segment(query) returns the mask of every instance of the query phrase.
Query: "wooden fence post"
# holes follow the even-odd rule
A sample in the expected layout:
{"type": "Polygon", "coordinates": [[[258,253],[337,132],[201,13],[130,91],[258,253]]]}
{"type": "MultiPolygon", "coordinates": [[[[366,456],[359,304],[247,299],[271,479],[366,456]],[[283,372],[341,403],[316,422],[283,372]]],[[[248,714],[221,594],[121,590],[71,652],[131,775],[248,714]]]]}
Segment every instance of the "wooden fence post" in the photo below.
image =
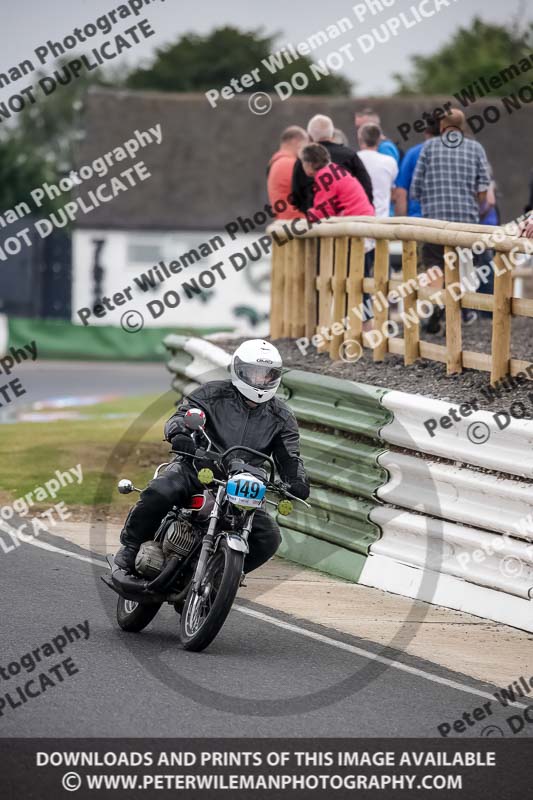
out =
{"type": "MultiPolygon", "coordinates": [[[[320,250],[319,274],[317,280],[317,284],[319,295],[319,317],[317,333],[320,334],[320,327],[329,328],[331,324],[332,304],[332,292],[331,281],[333,273],[334,255],[334,245],[335,241],[333,237],[325,237],[321,239],[320,250]]],[[[317,348],[318,352],[323,352],[328,349],[328,344],[326,340],[325,343],[317,348]]]]}
{"type": "Polygon", "coordinates": [[[462,330],[461,307],[461,297],[455,298],[449,288],[451,284],[460,281],[459,260],[458,254],[453,247],[445,246],[445,306],[447,371],[448,375],[462,372],[462,330]],[[455,262],[452,266],[451,260],[448,256],[453,253],[455,257],[455,262]]]}
{"type": "Polygon", "coordinates": [[[349,326],[345,334],[345,342],[356,341],[362,346],[362,328],[363,320],[352,310],[355,308],[359,309],[362,304],[363,300],[364,256],[365,258],[364,245],[364,239],[360,238],[352,238],[350,241],[350,249],[349,272],[347,283],[348,305],[348,320],[349,326]]]}
{"type": "Polygon", "coordinates": [[[512,283],[512,270],[507,269],[502,259],[501,253],[497,253],[495,257],[494,282],[494,292],[492,332],[491,385],[510,373],[511,313],[512,283]]]}
{"type": "Polygon", "coordinates": [[[310,339],[316,333],[317,319],[317,292],[316,283],[318,268],[317,258],[318,254],[318,238],[305,238],[305,256],[304,261],[305,279],[305,300],[304,335],[310,339]]]}
{"type": "MultiPolygon", "coordinates": [[[[373,299],[374,329],[383,332],[383,328],[388,318],[388,308],[387,304],[383,304],[383,297],[386,297],[389,273],[389,247],[388,240],[376,240],[374,271],[374,280],[375,292],[373,299]],[[376,297],[380,307],[378,311],[374,297],[376,297]]],[[[382,361],[388,350],[388,341],[387,336],[383,335],[380,342],[373,350],[373,361],[382,361]]]]}
{"type": "MultiPolygon", "coordinates": [[[[332,280],[333,296],[332,313],[333,327],[342,326],[342,321],[345,316],[346,304],[346,280],[348,268],[348,237],[343,237],[336,240],[334,274],[332,280]]],[[[339,360],[339,350],[344,338],[344,327],[338,334],[334,329],[331,333],[332,337],[330,344],[330,358],[333,360],[339,360]]]]}
{"type": "MultiPolygon", "coordinates": [[[[419,320],[417,310],[417,291],[413,292],[407,291],[403,300],[404,315],[406,319],[412,318],[416,321],[404,325],[404,363],[406,366],[414,363],[419,356],[419,320]]],[[[416,285],[417,279],[417,243],[414,241],[404,241],[402,252],[402,281],[410,286],[409,281],[413,280],[416,285]]]]}
{"type": "Polygon", "coordinates": [[[284,271],[283,318],[282,325],[284,337],[291,337],[292,304],[293,294],[293,282],[294,274],[293,267],[294,239],[285,243],[283,247],[284,251],[284,271]]]}
{"type": "Polygon", "coordinates": [[[305,266],[304,262],[305,242],[302,238],[296,238],[293,244],[292,275],[291,326],[291,338],[299,338],[303,336],[305,331],[305,308],[304,304],[305,288],[305,266]]]}
{"type": "Polygon", "coordinates": [[[270,337],[276,339],[283,336],[283,318],[284,296],[284,283],[285,279],[284,270],[284,256],[282,247],[273,240],[272,253],[270,317],[270,337]]]}

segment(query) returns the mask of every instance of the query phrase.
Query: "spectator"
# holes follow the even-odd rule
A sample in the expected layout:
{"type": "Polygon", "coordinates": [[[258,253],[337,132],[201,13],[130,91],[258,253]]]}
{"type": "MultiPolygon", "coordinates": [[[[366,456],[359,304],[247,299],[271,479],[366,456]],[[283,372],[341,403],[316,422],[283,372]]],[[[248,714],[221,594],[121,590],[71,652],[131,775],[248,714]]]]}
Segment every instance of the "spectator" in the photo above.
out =
{"type": "Polygon", "coordinates": [[[484,201],[480,203],[479,209],[480,215],[480,224],[497,226],[500,225],[500,213],[497,205],[496,194],[496,184],[492,177],[492,169],[489,163],[489,172],[491,176],[491,181],[484,201]]]}
{"type": "Polygon", "coordinates": [[[521,225],[521,236],[528,238],[533,238],[533,214],[521,225]]]}
{"type": "Polygon", "coordinates": [[[270,204],[273,208],[277,219],[290,219],[304,216],[297,208],[289,202],[292,191],[292,175],[300,148],[308,142],[308,135],[303,128],[296,126],[290,126],[284,130],[281,136],[279,149],[270,160],[267,172],[267,188],[270,204]]]}
{"type": "MultiPolygon", "coordinates": [[[[496,185],[494,180],[491,180],[487,193],[485,201],[480,203],[480,224],[497,226],[500,225],[500,215],[496,199],[496,185]]],[[[479,281],[478,292],[492,295],[494,292],[494,271],[491,269],[486,282],[479,281]]],[[[478,257],[478,265],[485,265],[490,266],[494,257],[494,250],[488,249],[478,257]]],[[[492,312],[486,311],[478,312],[481,317],[492,318],[492,312]]],[[[492,170],[489,164],[489,170],[492,177],[492,170]]]]}
{"type": "MultiPolygon", "coordinates": [[[[328,150],[320,144],[312,144],[304,147],[301,156],[304,172],[314,183],[314,206],[307,211],[310,221],[327,216],[374,216],[375,212],[360,182],[355,178],[343,167],[332,163],[328,150]]],[[[364,277],[371,277],[373,270],[375,241],[371,239],[365,239],[364,277]]],[[[363,330],[369,330],[373,324],[369,318],[363,325],[363,330]]],[[[369,294],[363,294],[363,301],[368,308],[369,294]]]]}
{"type": "MultiPolygon", "coordinates": [[[[371,180],[365,167],[355,150],[344,145],[335,143],[333,139],[335,130],[332,120],[328,116],[317,115],[309,121],[307,129],[310,139],[314,142],[319,143],[328,151],[331,161],[342,166],[361,183],[370,203],[373,201],[371,180]]],[[[313,180],[306,175],[300,160],[298,160],[294,167],[292,182],[293,201],[298,209],[305,212],[313,206],[313,180]]]]}
{"type": "MultiPolygon", "coordinates": [[[[359,128],[366,124],[372,123],[381,127],[381,121],[379,115],[370,108],[366,108],[361,111],[356,111],[355,116],[355,126],[357,135],[359,128]]],[[[382,131],[378,150],[379,154],[388,155],[393,157],[399,166],[401,159],[401,152],[397,145],[385,136],[382,131]]]]}
{"type": "MultiPolygon", "coordinates": [[[[466,138],[457,146],[447,146],[445,137],[429,139],[424,145],[414,173],[411,189],[411,196],[420,200],[423,217],[460,222],[479,223],[479,204],[484,202],[491,182],[487,158],[483,147],[479,142],[466,138]]],[[[440,122],[441,135],[450,127],[463,132],[465,123],[464,113],[458,109],[453,109],[440,122]]]]}
{"type": "Polygon", "coordinates": [[[341,129],[335,128],[334,130],[333,141],[335,144],[339,144],[347,147],[349,143],[346,135],[341,129]]]}
{"type": "MultiPolygon", "coordinates": [[[[415,168],[425,142],[410,147],[402,160],[401,165],[396,183],[396,189],[394,195],[395,216],[422,217],[421,207],[419,201],[408,196],[415,168]]],[[[424,133],[424,137],[426,141],[440,134],[440,122],[432,117],[427,117],[426,126],[424,133]]]]}
{"type": "Polygon", "coordinates": [[[395,159],[391,156],[378,152],[378,147],[382,135],[381,128],[373,123],[368,123],[358,128],[358,139],[360,148],[359,155],[371,178],[375,212],[377,217],[389,217],[392,189],[398,173],[398,165],[395,159]]]}
{"type": "MultiPolygon", "coordinates": [[[[440,122],[441,136],[430,139],[424,144],[415,169],[411,187],[411,197],[420,201],[422,217],[466,223],[479,223],[479,206],[485,202],[491,180],[486,154],[480,142],[464,138],[452,147],[448,143],[446,135],[448,128],[454,129],[455,137],[464,136],[465,118],[461,110],[453,108],[440,122]]],[[[444,245],[424,244],[422,248],[422,265],[426,267],[437,265],[444,271],[444,245]]],[[[430,333],[438,333],[443,312],[442,308],[435,306],[432,316],[426,321],[425,330],[430,333]]],[[[463,321],[468,325],[478,317],[474,311],[463,311],[463,321]]],[[[438,290],[443,287],[442,276],[437,285],[438,290]]]]}
{"type": "Polygon", "coordinates": [[[374,216],[375,212],[359,180],[355,178],[343,167],[332,163],[328,150],[320,144],[310,144],[303,148],[301,155],[302,165],[306,175],[314,181],[314,203],[307,216],[312,220],[314,215],[317,219],[333,216],[374,216]]]}

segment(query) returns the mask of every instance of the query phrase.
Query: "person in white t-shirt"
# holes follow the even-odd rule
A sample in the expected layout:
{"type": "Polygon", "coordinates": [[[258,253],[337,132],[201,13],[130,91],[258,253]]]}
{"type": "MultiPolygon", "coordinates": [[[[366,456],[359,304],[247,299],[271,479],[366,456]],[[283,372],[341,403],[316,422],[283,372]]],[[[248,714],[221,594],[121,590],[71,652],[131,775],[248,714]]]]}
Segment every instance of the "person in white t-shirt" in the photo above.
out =
{"type": "Polygon", "coordinates": [[[381,128],[375,123],[367,123],[358,129],[359,150],[358,155],[363,162],[371,179],[373,190],[374,205],[377,218],[390,216],[391,195],[399,169],[394,157],[377,152],[382,134],[381,128]]]}

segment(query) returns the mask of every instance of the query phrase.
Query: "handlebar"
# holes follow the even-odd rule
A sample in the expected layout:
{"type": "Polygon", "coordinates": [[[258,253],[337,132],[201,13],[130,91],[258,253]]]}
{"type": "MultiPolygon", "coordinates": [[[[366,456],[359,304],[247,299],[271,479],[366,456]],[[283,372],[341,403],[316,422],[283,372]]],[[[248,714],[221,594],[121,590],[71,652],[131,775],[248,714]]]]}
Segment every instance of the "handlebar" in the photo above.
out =
{"type": "Polygon", "coordinates": [[[224,461],[232,452],[239,451],[244,451],[251,454],[256,455],[262,458],[263,460],[268,462],[270,469],[270,473],[268,477],[268,482],[271,483],[275,472],[275,465],[272,458],[261,452],[245,446],[238,445],[228,448],[221,456],[221,461],[224,461]]]}
{"type": "Polygon", "coordinates": [[[302,499],[297,497],[290,492],[282,482],[276,482],[268,485],[268,488],[277,492],[287,498],[298,502],[304,504],[307,508],[311,508],[311,505],[302,499]]]}
{"type": "Polygon", "coordinates": [[[269,475],[267,481],[267,485],[269,489],[275,491],[284,497],[301,503],[308,508],[311,508],[310,504],[289,492],[283,482],[274,482],[273,477],[275,473],[275,465],[273,459],[269,456],[261,452],[249,447],[241,445],[236,445],[228,448],[225,452],[221,453],[215,449],[211,440],[201,427],[191,433],[191,439],[194,439],[196,433],[200,433],[207,439],[209,446],[207,450],[198,448],[194,454],[182,451],[171,451],[177,455],[188,456],[193,459],[199,458],[212,460],[224,470],[224,461],[232,452],[246,452],[262,458],[269,466],[269,475]]]}

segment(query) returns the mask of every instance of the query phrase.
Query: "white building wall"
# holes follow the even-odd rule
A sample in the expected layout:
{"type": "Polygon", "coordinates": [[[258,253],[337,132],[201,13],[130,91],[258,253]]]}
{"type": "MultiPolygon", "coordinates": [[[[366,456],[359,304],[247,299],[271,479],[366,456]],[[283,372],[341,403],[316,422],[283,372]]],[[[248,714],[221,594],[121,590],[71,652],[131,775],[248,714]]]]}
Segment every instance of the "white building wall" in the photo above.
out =
{"type": "Polygon", "coordinates": [[[253,334],[260,336],[268,334],[268,316],[270,301],[270,256],[261,249],[261,258],[255,262],[248,258],[243,269],[236,271],[229,258],[248,246],[253,257],[255,253],[254,243],[258,243],[263,233],[241,234],[232,242],[227,232],[158,232],[90,229],[80,229],[73,232],[73,275],[72,318],[74,323],[82,324],[78,311],[83,308],[91,308],[95,301],[93,276],[96,242],[103,241],[99,261],[104,270],[101,296],[107,296],[111,301],[113,295],[130,286],[132,300],[109,311],[101,319],[92,314],[88,320],[90,324],[118,325],[125,312],[133,309],[142,313],[145,326],[190,328],[217,327],[233,328],[235,332],[244,335],[253,334]],[[146,293],[139,289],[134,280],[162,260],[167,264],[218,235],[224,240],[224,247],[167,279],[146,293]],[[197,295],[188,299],[182,285],[217,263],[221,262],[226,279],[217,276],[213,288],[205,290],[203,298],[197,295]],[[179,293],[181,303],[175,308],[165,308],[164,313],[156,318],[152,316],[160,310],[156,303],[149,310],[148,303],[155,300],[163,301],[164,296],[169,290],[179,293]]]}

